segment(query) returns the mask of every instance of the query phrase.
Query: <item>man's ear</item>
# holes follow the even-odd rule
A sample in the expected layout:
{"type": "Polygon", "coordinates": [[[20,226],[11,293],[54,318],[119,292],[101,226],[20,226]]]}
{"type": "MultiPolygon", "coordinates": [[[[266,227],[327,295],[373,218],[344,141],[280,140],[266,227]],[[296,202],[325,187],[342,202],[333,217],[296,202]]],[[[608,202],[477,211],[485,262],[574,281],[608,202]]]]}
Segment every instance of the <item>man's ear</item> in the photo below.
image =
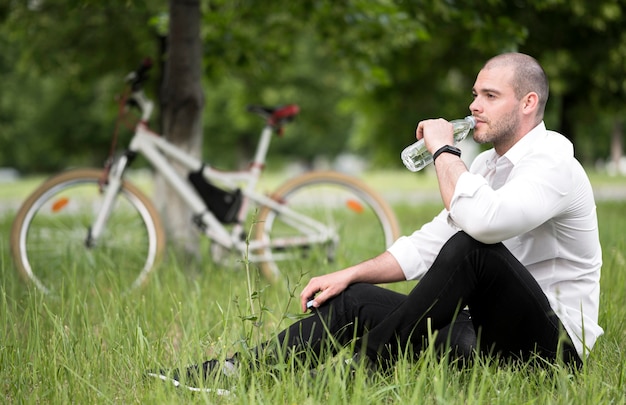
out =
{"type": "Polygon", "coordinates": [[[533,92],[531,92],[527,94],[522,98],[522,108],[524,113],[527,114],[534,114],[538,108],[539,100],[537,93],[533,92]]]}

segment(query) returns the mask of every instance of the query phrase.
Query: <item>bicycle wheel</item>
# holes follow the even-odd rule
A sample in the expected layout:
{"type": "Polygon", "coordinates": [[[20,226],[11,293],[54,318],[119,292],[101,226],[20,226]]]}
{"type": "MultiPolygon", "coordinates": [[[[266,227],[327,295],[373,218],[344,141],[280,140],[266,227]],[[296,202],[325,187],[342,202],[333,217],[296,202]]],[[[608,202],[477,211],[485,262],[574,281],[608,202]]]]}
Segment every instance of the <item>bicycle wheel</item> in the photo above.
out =
{"type": "Polygon", "coordinates": [[[291,219],[268,207],[262,207],[258,215],[255,238],[263,247],[256,252],[265,258],[260,264],[261,272],[271,280],[281,277],[294,277],[305,272],[309,275],[322,274],[334,269],[352,265],[382,253],[399,235],[399,228],[395,215],[389,206],[377,193],[355,178],[337,172],[312,172],[294,178],[283,184],[272,196],[274,200],[286,205],[291,209],[323,224],[333,232],[333,238],[320,243],[300,244],[295,241],[307,236],[291,219]]]}
{"type": "Polygon", "coordinates": [[[102,170],[88,169],[78,169],[62,173],[51,178],[43,184],[27,199],[18,212],[12,227],[10,241],[13,259],[19,273],[43,292],[58,294],[64,289],[107,288],[124,291],[142,284],[162,254],[165,241],[165,235],[158,213],[148,198],[133,185],[125,181],[114,203],[102,234],[93,246],[89,247],[86,242],[93,221],[101,206],[102,194],[98,181],[102,174],[102,170]]]}

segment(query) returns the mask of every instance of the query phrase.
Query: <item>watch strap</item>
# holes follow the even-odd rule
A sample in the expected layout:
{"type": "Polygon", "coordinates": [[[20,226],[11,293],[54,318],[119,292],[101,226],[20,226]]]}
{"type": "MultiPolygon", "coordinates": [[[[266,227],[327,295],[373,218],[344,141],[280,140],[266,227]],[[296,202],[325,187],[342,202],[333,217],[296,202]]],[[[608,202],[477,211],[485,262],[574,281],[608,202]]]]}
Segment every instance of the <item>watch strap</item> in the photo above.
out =
{"type": "Polygon", "coordinates": [[[444,146],[438,149],[433,155],[433,163],[437,158],[437,157],[443,153],[450,153],[459,157],[461,157],[461,150],[458,148],[454,146],[448,145],[444,145],[444,146]]]}

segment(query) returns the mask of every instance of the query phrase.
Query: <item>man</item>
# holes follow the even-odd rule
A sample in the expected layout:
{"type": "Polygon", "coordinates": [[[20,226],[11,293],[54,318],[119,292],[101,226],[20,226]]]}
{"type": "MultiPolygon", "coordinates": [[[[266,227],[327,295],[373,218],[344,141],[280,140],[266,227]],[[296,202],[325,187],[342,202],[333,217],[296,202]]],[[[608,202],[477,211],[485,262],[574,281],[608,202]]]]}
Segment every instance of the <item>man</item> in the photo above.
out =
{"type": "MultiPolygon", "coordinates": [[[[417,126],[416,137],[424,139],[428,150],[432,153],[441,196],[445,209],[429,223],[411,235],[399,238],[386,252],[370,260],[324,276],[312,278],[300,295],[302,311],[311,300],[314,314],[286,328],[269,347],[281,347],[286,354],[304,351],[320,353],[330,339],[341,344],[355,343],[355,352],[376,365],[386,366],[407,349],[419,354],[430,331],[439,331],[439,342],[448,342],[454,354],[462,356],[474,350],[513,359],[529,360],[538,356],[548,362],[563,361],[578,368],[602,331],[598,324],[599,286],[601,255],[593,194],[587,175],[574,157],[572,144],[560,134],[546,130],[543,119],[548,93],[548,81],[542,68],[533,57],[518,53],[508,53],[494,57],[485,64],[475,81],[470,109],[477,123],[473,135],[475,142],[492,144],[493,148],[479,155],[468,170],[460,158],[460,151],[453,147],[452,125],[443,119],[421,121],[417,126]],[[419,278],[419,283],[407,296],[374,285],[399,281],[419,278]]],[[[190,377],[205,377],[234,363],[230,361],[225,365],[213,360],[186,370],[190,377]]]]}

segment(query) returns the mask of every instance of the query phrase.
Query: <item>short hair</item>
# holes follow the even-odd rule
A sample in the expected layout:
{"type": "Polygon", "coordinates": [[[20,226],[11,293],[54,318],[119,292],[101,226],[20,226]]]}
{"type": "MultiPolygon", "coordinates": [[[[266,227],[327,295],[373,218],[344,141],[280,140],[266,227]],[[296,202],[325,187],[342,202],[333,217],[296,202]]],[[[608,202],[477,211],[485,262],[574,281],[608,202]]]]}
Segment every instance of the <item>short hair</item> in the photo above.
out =
{"type": "Polygon", "coordinates": [[[528,55],[521,53],[505,53],[494,57],[485,63],[483,69],[487,69],[495,67],[512,67],[514,71],[512,84],[516,97],[520,99],[530,92],[535,92],[538,96],[538,117],[543,117],[546,105],[549,95],[549,85],[547,77],[543,69],[536,59],[528,55]]]}

